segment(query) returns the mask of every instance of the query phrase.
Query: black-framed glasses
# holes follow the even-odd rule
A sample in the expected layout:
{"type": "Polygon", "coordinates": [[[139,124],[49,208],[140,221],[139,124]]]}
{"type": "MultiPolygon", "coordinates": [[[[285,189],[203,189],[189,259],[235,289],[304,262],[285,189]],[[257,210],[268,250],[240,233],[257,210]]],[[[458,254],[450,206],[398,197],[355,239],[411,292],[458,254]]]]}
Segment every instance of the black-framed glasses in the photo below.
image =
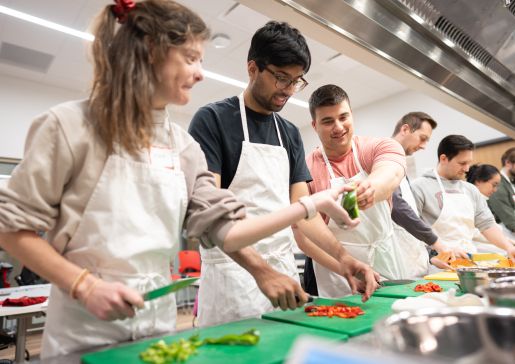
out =
{"type": "Polygon", "coordinates": [[[265,66],[264,69],[272,74],[276,80],[275,85],[280,90],[286,89],[293,85],[294,92],[299,92],[305,88],[309,84],[306,80],[301,77],[296,79],[292,79],[286,76],[276,72],[272,70],[265,66]]]}

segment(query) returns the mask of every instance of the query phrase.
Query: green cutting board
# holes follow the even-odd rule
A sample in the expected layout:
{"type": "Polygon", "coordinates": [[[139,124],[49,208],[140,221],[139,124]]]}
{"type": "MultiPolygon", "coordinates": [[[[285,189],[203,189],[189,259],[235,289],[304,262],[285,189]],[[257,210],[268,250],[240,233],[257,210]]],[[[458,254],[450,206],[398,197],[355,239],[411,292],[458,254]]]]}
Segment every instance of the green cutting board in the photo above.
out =
{"type": "Polygon", "coordinates": [[[374,292],[373,296],[382,297],[400,298],[415,297],[419,296],[424,294],[424,292],[415,292],[414,289],[416,285],[421,284],[425,284],[429,282],[432,282],[441,286],[443,291],[447,291],[451,288],[455,288],[457,292],[456,293],[457,297],[463,294],[462,293],[457,285],[452,281],[437,281],[419,280],[412,283],[407,284],[403,285],[389,286],[382,287],[378,289],[374,292]]]}
{"type": "Polygon", "coordinates": [[[335,317],[331,318],[325,317],[310,317],[304,312],[304,308],[300,308],[292,311],[276,311],[264,314],[261,318],[265,319],[283,322],[335,332],[342,333],[352,336],[360,335],[371,331],[374,324],[379,320],[392,313],[391,306],[395,299],[384,297],[372,297],[366,302],[362,304],[360,294],[339,299],[330,299],[320,298],[315,300],[313,304],[318,305],[330,305],[339,302],[352,306],[360,306],[366,314],[350,319],[344,319],[335,317]]]}
{"type": "Polygon", "coordinates": [[[335,341],[346,341],[349,337],[344,334],[303,327],[265,320],[254,319],[240,321],[201,329],[188,330],[175,335],[143,341],[84,355],[80,358],[83,364],[139,364],[144,363],[139,357],[139,353],[145,350],[151,344],[161,339],[168,343],[173,341],[177,341],[181,338],[187,338],[198,333],[201,339],[208,337],[216,338],[228,334],[239,334],[254,328],[260,331],[260,342],[255,346],[208,345],[200,347],[197,355],[191,356],[186,363],[191,364],[209,363],[214,364],[240,364],[256,363],[269,364],[282,363],[287,356],[294,341],[300,336],[305,334],[324,338],[335,341]]]}

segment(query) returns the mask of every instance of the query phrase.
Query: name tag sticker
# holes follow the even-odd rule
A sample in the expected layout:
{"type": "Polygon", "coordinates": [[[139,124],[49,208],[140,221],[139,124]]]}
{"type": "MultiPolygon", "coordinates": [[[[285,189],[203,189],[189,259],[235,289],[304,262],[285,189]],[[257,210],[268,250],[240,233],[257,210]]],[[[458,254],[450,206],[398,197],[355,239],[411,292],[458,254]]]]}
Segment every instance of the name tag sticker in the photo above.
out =
{"type": "Polygon", "coordinates": [[[150,150],[150,161],[151,165],[171,169],[175,169],[175,161],[174,154],[171,148],[164,147],[160,147],[152,146],[150,150]]]}

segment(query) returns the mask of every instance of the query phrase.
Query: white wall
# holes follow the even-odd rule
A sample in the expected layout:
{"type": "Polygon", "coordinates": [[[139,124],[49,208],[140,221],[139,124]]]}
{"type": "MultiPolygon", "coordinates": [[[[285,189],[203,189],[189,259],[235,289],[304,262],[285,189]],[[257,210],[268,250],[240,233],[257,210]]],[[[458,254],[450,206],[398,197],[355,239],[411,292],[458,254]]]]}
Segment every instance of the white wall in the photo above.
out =
{"type": "MultiPolygon", "coordinates": [[[[49,86],[44,84],[3,75],[0,76],[0,157],[17,158],[22,158],[25,140],[29,128],[34,118],[47,110],[53,106],[66,101],[86,98],[89,92],[82,92],[49,86]]],[[[171,110],[170,113],[172,120],[187,129],[192,116],[183,113],[178,110],[171,110]]]]}
{"type": "MultiPolygon", "coordinates": [[[[412,111],[422,111],[428,113],[438,122],[438,126],[435,130],[426,150],[415,153],[414,157],[416,169],[415,174],[420,175],[426,170],[435,166],[437,159],[437,147],[440,140],[448,134],[460,134],[465,136],[475,143],[505,136],[506,135],[477,121],[429,97],[414,91],[407,91],[392,96],[370,105],[353,110],[356,135],[362,135],[388,137],[392,134],[396,122],[405,114],[412,111]]],[[[315,146],[320,144],[318,137],[311,127],[301,128],[306,153],[312,151],[315,146]]],[[[352,106],[352,95],[349,95],[351,100],[352,106]]]]}
{"type": "Polygon", "coordinates": [[[59,103],[70,100],[84,98],[88,94],[49,86],[43,84],[3,75],[0,76],[0,157],[19,158],[23,157],[23,151],[26,134],[34,118],[51,107],[59,103]]]}
{"type": "MultiPolygon", "coordinates": [[[[463,134],[474,142],[478,142],[505,136],[505,135],[466,116],[429,97],[415,91],[407,91],[387,98],[368,106],[354,109],[355,129],[357,135],[390,136],[394,126],[401,116],[410,111],[424,111],[431,115],[439,124],[426,150],[417,152],[415,156],[416,174],[420,175],[425,169],[432,168],[436,162],[436,151],[438,143],[443,137],[449,134],[463,134]]],[[[76,91],[57,88],[34,82],[6,76],[0,74],[0,157],[22,158],[24,142],[29,127],[34,117],[56,104],[69,100],[84,98],[88,94],[76,91]]],[[[319,142],[318,137],[309,125],[301,130],[306,153],[310,152],[319,142]]],[[[192,116],[172,109],[170,113],[173,120],[186,129],[192,116]]],[[[309,111],[305,110],[306,118],[309,118],[309,111]]]]}

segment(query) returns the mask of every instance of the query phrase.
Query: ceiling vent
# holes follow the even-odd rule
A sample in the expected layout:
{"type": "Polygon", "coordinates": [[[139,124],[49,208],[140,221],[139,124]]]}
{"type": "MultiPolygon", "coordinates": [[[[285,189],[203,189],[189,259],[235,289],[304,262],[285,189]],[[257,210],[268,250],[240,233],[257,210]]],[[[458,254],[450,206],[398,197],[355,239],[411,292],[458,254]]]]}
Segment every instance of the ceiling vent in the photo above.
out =
{"type": "Polygon", "coordinates": [[[13,44],[5,42],[2,42],[0,46],[0,62],[35,71],[43,73],[47,72],[54,58],[54,56],[50,54],[23,47],[13,44]]]}
{"type": "Polygon", "coordinates": [[[468,54],[474,58],[485,66],[490,62],[493,57],[489,52],[476,42],[462,30],[456,26],[450,21],[443,16],[440,16],[434,25],[434,26],[450,40],[462,48],[468,54]]]}
{"type": "MultiPolygon", "coordinates": [[[[440,13],[440,11],[434,8],[430,1],[426,0],[397,0],[414,12],[428,23],[433,26],[446,38],[455,44],[467,55],[473,58],[487,69],[504,79],[508,79],[512,76],[512,72],[500,62],[496,58],[477,42],[472,39],[469,35],[440,13]]],[[[510,11],[514,10],[512,9],[515,2],[510,5],[510,11]]]]}
{"type": "Polygon", "coordinates": [[[515,14],[515,1],[514,1],[509,5],[508,9],[514,16],[515,14]]]}

